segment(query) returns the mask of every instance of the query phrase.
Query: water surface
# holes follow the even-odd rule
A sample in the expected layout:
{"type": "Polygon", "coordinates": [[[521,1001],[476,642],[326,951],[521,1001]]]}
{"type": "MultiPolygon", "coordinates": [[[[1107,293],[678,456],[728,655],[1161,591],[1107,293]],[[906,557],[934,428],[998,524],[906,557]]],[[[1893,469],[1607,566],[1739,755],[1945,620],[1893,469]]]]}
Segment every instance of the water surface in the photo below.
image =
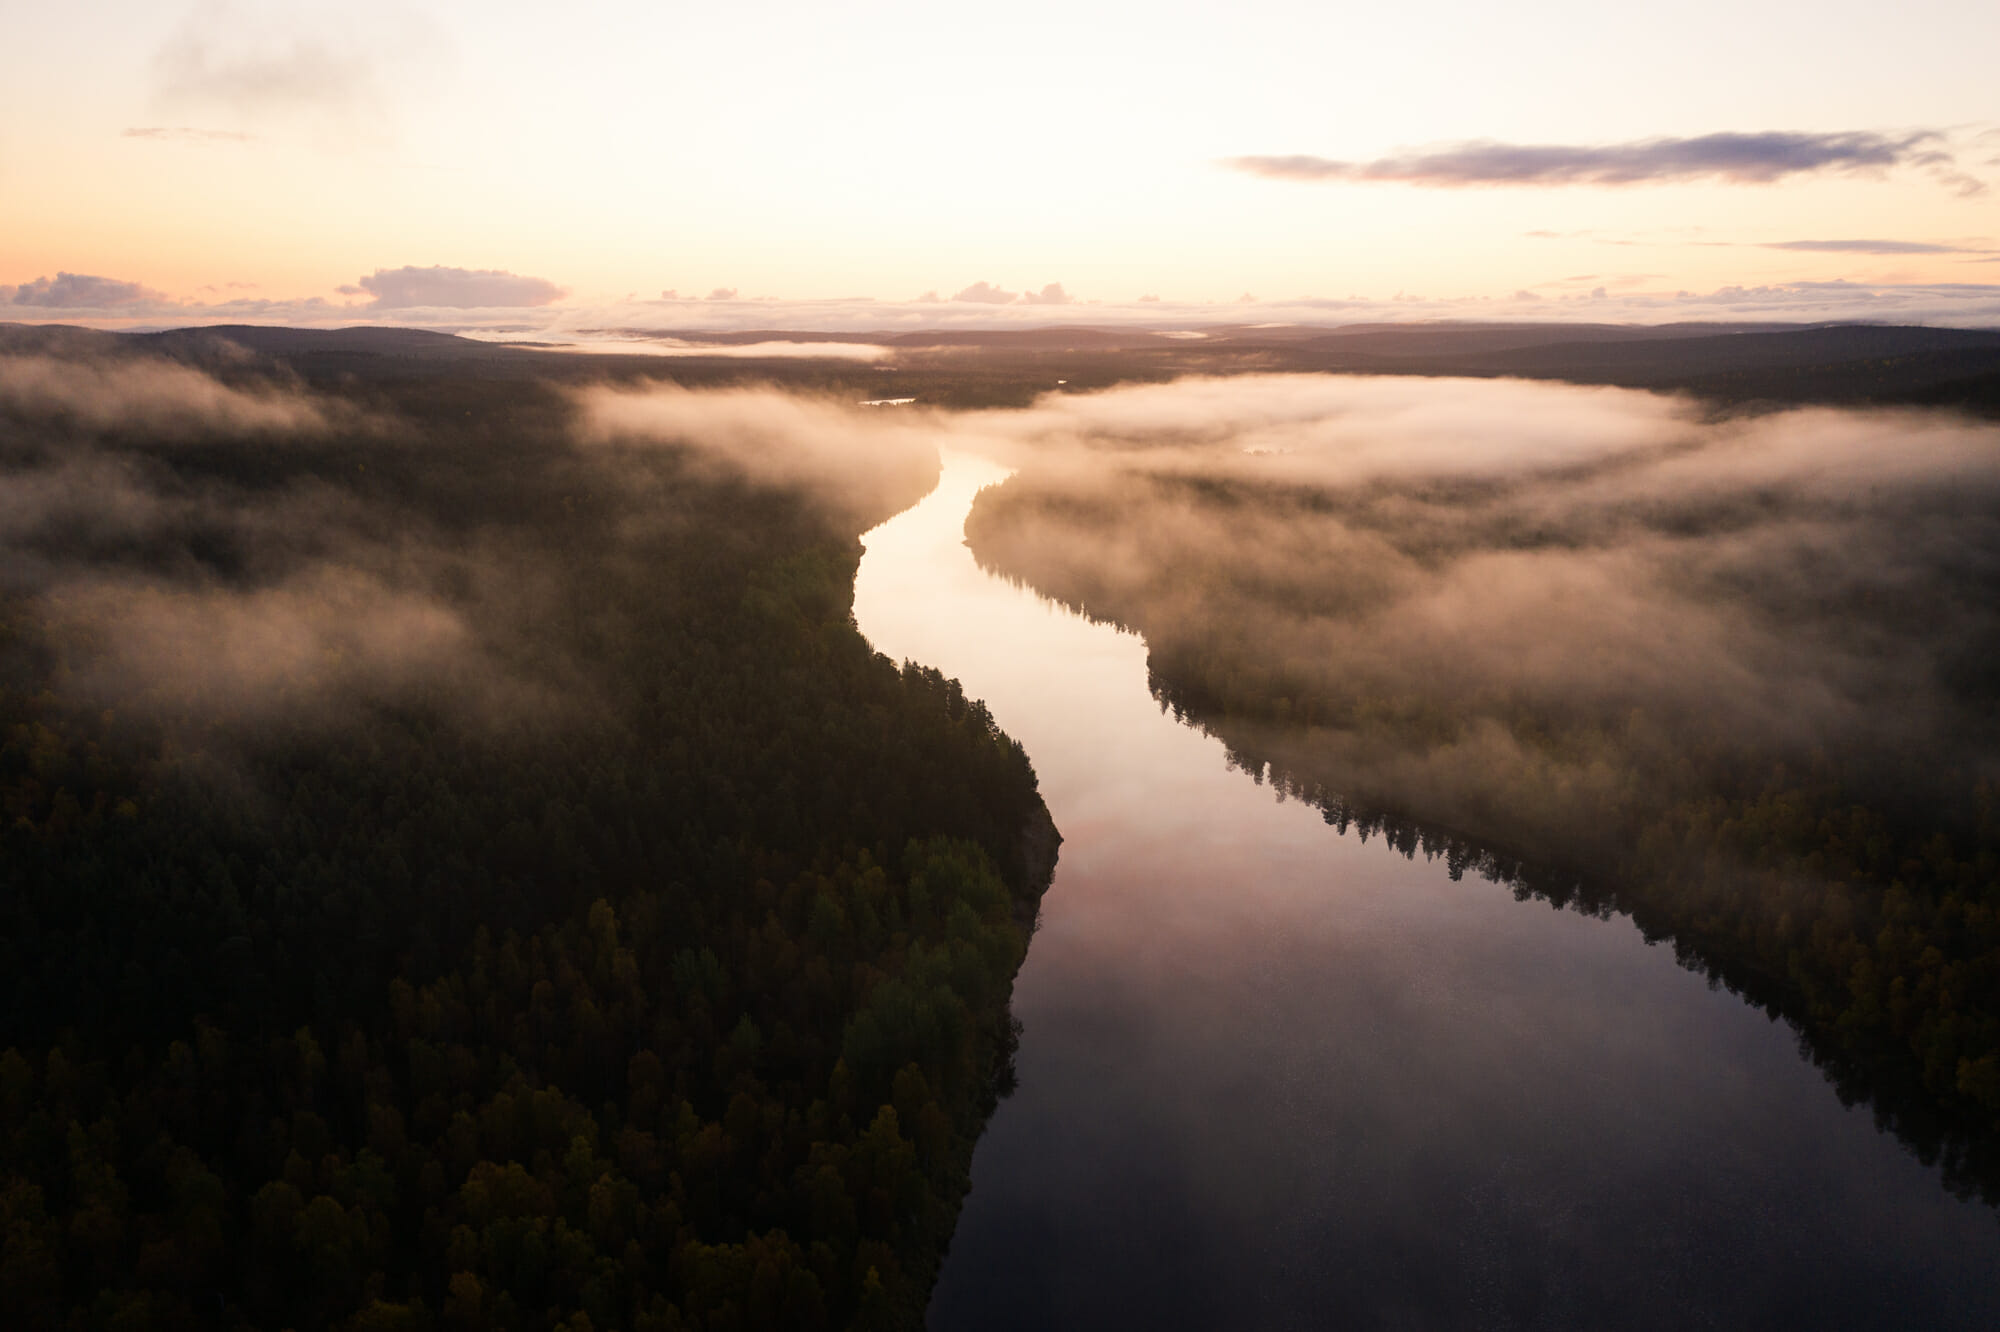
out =
{"type": "Polygon", "coordinates": [[[1787,1028],[1679,967],[1627,922],[1566,913],[1329,828],[1318,813],[1227,767],[1220,743],[1166,717],[1148,692],[1143,641],[1082,619],[979,571],[961,537],[973,494],[1006,473],[978,457],[948,454],[937,492],[865,537],[855,615],[876,648],[956,675],[1027,748],[1065,843],[1012,1004],[1023,1024],[1018,1091],[1000,1106],[977,1150],[970,1194],[929,1312],[931,1328],[2000,1327],[2000,1218],[1953,1198],[1861,1109],[1843,1108],[1787,1028]]]}

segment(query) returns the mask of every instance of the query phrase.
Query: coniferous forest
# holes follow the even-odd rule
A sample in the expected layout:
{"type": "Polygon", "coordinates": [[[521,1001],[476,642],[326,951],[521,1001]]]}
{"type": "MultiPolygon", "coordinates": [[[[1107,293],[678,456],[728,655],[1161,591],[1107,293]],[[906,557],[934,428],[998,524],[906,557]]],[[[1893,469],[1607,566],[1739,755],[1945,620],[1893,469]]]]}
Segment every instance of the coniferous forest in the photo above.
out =
{"type": "Polygon", "coordinates": [[[966,529],[981,565],[1082,613],[1144,634],[1153,693],[1164,708],[1219,737],[1243,772],[1321,808],[1328,822],[1511,884],[1516,894],[1599,915],[1625,913],[1687,965],[1791,1023],[1845,1101],[1865,1103],[1958,1193],[2000,1201],[2000,778],[1996,771],[2000,458],[1989,426],[1949,413],[1720,412],[1694,401],[1516,384],[1454,390],[1488,395],[1471,428],[1449,412],[1427,420],[1423,386],[1270,380],[1253,390],[1222,380],[1107,398],[1066,427],[1077,433],[978,498],[966,529]]]}
{"type": "Polygon", "coordinates": [[[848,613],[860,531],[923,493],[937,464],[922,454],[860,461],[836,500],[799,481],[705,465],[677,440],[584,441],[570,392],[530,376],[489,378],[413,360],[305,381],[288,367],[215,342],[138,349],[101,342],[33,347],[5,362],[6,579],[0,609],[0,1307],[22,1328],[795,1328],[914,1326],[965,1187],[972,1142],[1011,1073],[1008,995],[1055,852],[1027,757],[952,680],[872,653],[848,613]]]}
{"type": "Polygon", "coordinates": [[[1010,996],[1059,843],[1025,753],[954,680],[874,653],[851,616],[861,534],[930,490],[941,442],[993,450],[1020,470],[974,503],[965,533],[981,565],[1085,614],[1143,633],[1160,706],[1221,738],[1231,763],[1336,824],[1585,913],[1629,915],[1647,938],[1797,1029],[1804,1053],[1964,1196],[2000,1197],[2000,957],[1993,652],[2000,563],[1991,426],[1957,412],[1802,410],[1608,389],[1311,374],[1182,377],[1138,361],[1045,393],[1064,350],[848,367],[533,354],[416,332],[188,331],[134,338],[16,327],[0,339],[0,1302],[32,1328],[870,1328],[919,1326],[969,1182],[973,1146],[1014,1076],[1010,996]],[[855,397],[913,391],[971,411],[861,412],[855,397]]]}

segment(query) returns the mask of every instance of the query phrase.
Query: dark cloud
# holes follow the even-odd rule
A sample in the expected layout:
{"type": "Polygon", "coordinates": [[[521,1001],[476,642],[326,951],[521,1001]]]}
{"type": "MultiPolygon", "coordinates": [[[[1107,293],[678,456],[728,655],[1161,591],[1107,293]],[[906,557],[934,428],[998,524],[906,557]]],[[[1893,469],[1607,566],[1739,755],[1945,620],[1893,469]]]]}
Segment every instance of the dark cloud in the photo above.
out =
{"type": "Polygon", "coordinates": [[[1763,243],[1762,248],[1809,252],[1869,254],[1879,255],[1985,253],[1984,251],[1954,245],[1881,239],[1830,239],[1826,240],[1798,240],[1763,243]]]}
{"type": "Polygon", "coordinates": [[[381,269],[358,280],[359,289],[373,295],[375,307],[384,309],[524,307],[550,305],[567,294],[567,290],[543,278],[516,274],[500,270],[474,270],[442,266],[421,267],[407,266],[393,270],[381,269]]]}
{"type": "Polygon", "coordinates": [[[1008,304],[1017,300],[1017,293],[1004,291],[985,281],[979,281],[959,291],[952,297],[952,301],[992,304],[1008,304]]]}
{"type": "Polygon", "coordinates": [[[200,143],[252,142],[258,136],[245,132],[187,127],[155,127],[129,127],[121,132],[121,137],[161,141],[200,143]]]}
{"type": "Polygon", "coordinates": [[[113,309],[165,302],[167,297],[138,283],[93,275],[59,272],[54,279],[43,277],[12,287],[0,285],[0,304],[52,309],[113,309]]]}
{"type": "Polygon", "coordinates": [[[1067,305],[1073,303],[1074,298],[1066,293],[1061,283],[1049,283],[1038,293],[1032,291],[1024,293],[1022,299],[1024,303],[1032,305],[1067,305]]]}
{"type": "Polygon", "coordinates": [[[1798,174],[1879,171],[1898,166],[1948,167],[1952,160],[1937,132],[1920,131],[1899,135],[1868,133],[1720,133],[1688,138],[1662,138],[1608,145],[1520,145],[1486,141],[1468,142],[1362,162],[1337,161],[1313,156],[1244,156],[1225,159],[1224,166],[1274,179],[1408,184],[1423,187],[1633,185],[1712,179],[1735,183],[1768,184],[1798,174]]]}

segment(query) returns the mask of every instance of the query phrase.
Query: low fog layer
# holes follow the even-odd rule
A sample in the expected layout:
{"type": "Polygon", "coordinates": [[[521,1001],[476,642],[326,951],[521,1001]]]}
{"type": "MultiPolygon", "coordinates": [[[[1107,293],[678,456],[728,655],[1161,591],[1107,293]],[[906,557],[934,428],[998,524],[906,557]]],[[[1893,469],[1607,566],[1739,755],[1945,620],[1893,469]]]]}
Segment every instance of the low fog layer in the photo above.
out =
{"type": "Polygon", "coordinates": [[[922,496],[938,467],[912,419],[871,433],[871,409],[751,391],[706,395],[631,383],[632,367],[552,358],[438,356],[427,337],[360,346],[239,331],[149,340],[1,331],[0,549],[0,1122],[0,1210],[11,1209],[0,1295],[7,1325],[61,1325],[75,1309],[122,1323],[318,1328],[431,1317],[476,1281],[482,1317],[626,1327],[719,1325],[755,1304],[765,1252],[783,1252],[786,1326],[847,1326],[879,1309],[919,1308],[1012,1042],[1005,1008],[1055,843],[1025,755],[953,681],[873,654],[849,614],[862,530],[922,496]],[[520,1235],[568,1236],[554,1262],[524,1270],[515,1260],[520,1235]],[[614,1234],[564,1181],[583,1178],[624,1217],[614,1234]],[[498,1178],[529,1190],[519,1216],[488,1206],[498,1178]],[[456,1130],[474,1122],[525,1126],[491,1142],[456,1130]],[[448,1255],[423,1235],[473,1236],[448,1255]]]}
{"type": "Polygon", "coordinates": [[[272,385],[248,389],[225,384],[198,369],[166,360],[128,358],[115,361],[77,360],[46,355],[0,356],[0,410],[19,418],[89,431],[136,429],[153,438],[299,434],[319,436],[355,415],[347,406],[272,385]]]}
{"type": "Polygon", "coordinates": [[[362,709],[423,704],[483,725],[514,724],[590,706],[588,636],[574,579],[643,576],[643,561],[717,484],[737,483],[825,513],[829,533],[858,530],[919,497],[936,478],[935,430],[847,405],[752,389],[696,394],[669,385],[577,390],[533,383],[420,384],[409,403],[355,399],[302,382],[222,339],[175,360],[58,338],[54,345],[0,358],[0,598],[63,663],[65,692],[81,702],[216,735],[236,724],[330,726],[362,709]],[[476,411],[452,405],[464,391],[475,393],[476,411]]]}
{"type": "Polygon", "coordinates": [[[1771,762],[1807,765],[1827,750],[1883,756],[1883,777],[1916,754],[1967,791],[1994,772],[1992,654],[2000,635],[2000,428],[1941,415],[1809,411],[1718,421],[1675,397],[1511,382],[1292,377],[1194,381],[1059,399],[974,422],[980,434],[1006,442],[1022,473],[978,503],[967,531],[987,566],[1147,635],[1162,696],[1210,721],[1277,728],[1265,739],[1347,794],[1492,836],[1590,850],[1590,829],[1610,835],[1645,805],[1686,793],[1689,755],[1727,752],[1761,772],[1771,762]]]}
{"type": "Polygon", "coordinates": [[[663,382],[633,386],[605,386],[577,394],[579,437],[589,444],[643,449],[662,445],[687,450],[713,473],[741,476],[757,484],[795,488],[871,522],[889,516],[879,508],[884,493],[904,493],[911,482],[921,477],[918,496],[935,483],[938,467],[936,445],[946,433],[938,417],[928,412],[884,414],[847,403],[759,388],[694,391],[663,382]]]}

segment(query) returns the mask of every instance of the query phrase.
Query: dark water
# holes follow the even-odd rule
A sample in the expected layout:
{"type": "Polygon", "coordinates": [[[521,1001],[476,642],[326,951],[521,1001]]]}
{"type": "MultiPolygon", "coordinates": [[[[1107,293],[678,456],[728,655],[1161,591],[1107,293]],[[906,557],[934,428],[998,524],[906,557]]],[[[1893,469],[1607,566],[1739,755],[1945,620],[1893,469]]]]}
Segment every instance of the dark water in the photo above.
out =
{"type": "Polygon", "coordinates": [[[1861,1109],[1844,1109],[1786,1028],[1680,968],[1627,922],[1568,914],[1336,830],[1225,763],[1221,745],[1164,717],[1147,691],[1143,642],[1061,611],[978,571],[960,537],[973,492],[1005,472],[972,456],[949,456],[936,494],[867,536],[855,613],[877,648],[955,674],[1028,749],[1066,842],[1013,1003],[1024,1025],[1017,1092],[1000,1107],[974,1157],[974,1183],[929,1313],[931,1328],[2000,1328],[2000,1216],[1953,1198],[1861,1109]]]}

